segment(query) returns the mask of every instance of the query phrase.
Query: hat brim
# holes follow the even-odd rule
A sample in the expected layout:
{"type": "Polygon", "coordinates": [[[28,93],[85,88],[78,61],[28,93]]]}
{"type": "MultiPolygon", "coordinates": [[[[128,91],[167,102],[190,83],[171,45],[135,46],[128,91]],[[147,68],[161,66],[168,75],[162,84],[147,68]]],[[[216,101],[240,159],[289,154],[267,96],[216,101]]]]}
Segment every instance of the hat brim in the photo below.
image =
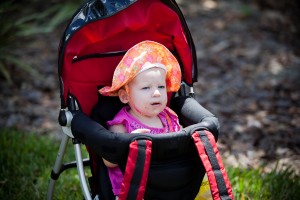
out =
{"type": "Polygon", "coordinates": [[[139,43],[134,46],[128,50],[119,63],[116,68],[114,73],[112,82],[112,86],[106,86],[99,90],[100,93],[105,96],[118,96],[118,92],[122,87],[130,82],[136,75],[142,71],[145,71],[144,67],[146,62],[149,63],[147,67],[155,67],[164,66],[166,71],[166,88],[168,92],[176,92],[179,90],[181,83],[181,71],[180,66],[177,60],[173,54],[163,45],[159,43],[152,41],[147,40],[139,43]]]}

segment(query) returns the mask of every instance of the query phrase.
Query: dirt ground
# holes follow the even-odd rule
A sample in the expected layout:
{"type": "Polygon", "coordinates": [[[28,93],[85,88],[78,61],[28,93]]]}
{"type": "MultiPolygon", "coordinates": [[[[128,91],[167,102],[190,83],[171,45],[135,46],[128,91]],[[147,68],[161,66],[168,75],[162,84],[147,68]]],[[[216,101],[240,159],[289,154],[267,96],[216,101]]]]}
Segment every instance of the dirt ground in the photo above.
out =
{"type": "MultiPolygon", "coordinates": [[[[277,164],[279,168],[292,167],[299,173],[300,165],[300,59],[299,39],[296,35],[296,28],[291,19],[285,12],[266,8],[262,9],[248,1],[240,1],[236,0],[220,1],[203,0],[187,2],[183,1],[178,1],[188,24],[195,43],[197,53],[199,77],[195,85],[196,99],[205,107],[217,116],[221,124],[221,133],[218,144],[225,163],[232,166],[251,167],[265,166],[266,171],[273,169],[277,164]]],[[[37,69],[40,75],[39,77],[30,77],[25,73],[14,69],[13,76],[14,84],[9,84],[1,80],[0,89],[1,89],[0,100],[1,118],[0,127],[13,127],[42,134],[49,134],[55,137],[59,138],[61,134],[57,119],[60,106],[57,67],[57,48],[64,27],[56,32],[48,35],[40,35],[28,40],[24,41],[24,46],[15,52],[20,59],[37,69]]]]}

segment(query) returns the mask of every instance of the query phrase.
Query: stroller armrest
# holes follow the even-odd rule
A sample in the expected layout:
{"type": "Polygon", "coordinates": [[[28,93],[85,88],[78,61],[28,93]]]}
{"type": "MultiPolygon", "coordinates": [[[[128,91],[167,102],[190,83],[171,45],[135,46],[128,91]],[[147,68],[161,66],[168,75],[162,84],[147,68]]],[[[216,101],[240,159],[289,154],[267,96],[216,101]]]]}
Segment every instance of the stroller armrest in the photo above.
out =
{"type": "Polygon", "coordinates": [[[127,158],[130,143],[135,140],[146,139],[152,141],[153,145],[153,152],[152,156],[154,160],[160,160],[169,159],[189,153],[191,149],[190,143],[191,145],[192,140],[189,134],[191,134],[185,130],[179,132],[154,135],[153,134],[143,133],[128,134],[111,132],[102,126],[102,125],[88,117],[87,115],[80,111],[77,111],[72,120],[71,127],[73,135],[83,143],[90,147],[94,151],[99,155],[104,158],[114,163],[125,163],[127,158]],[[170,152],[174,152],[171,155],[170,152]]]}
{"type": "Polygon", "coordinates": [[[216,141],[218,138],[220,125],[218,119],[210,112],[199,104],[194,98],[185,96],[179,96],[172,99],[171,104],[171,108],[178,114],[180,121],[180,123],[184,125],[187,132],[189,132],[196,128],[196,130],[202,130],[204,129],[210,131],[214,136],[216,141]]]}
{"type": "Polygon", "coordinates": [[[120,162],[120,158],[127,158],[128,151],[128,147],[131,141],[132,141],[132,137],[127,137],[131,135],[119,133],[112,133],[97,122],[93,120],[84,113],[80,111],[77,111],[72,120],[71,125],[72,132],[75,137],[88,146],[104,158],[116,163],[120,162]]]}
{"type": "Polygon", "coordinates": [[[99,155],[104,158],[114,163],[125,164],[128,154],[129,150],[129,146],[132,141],[137,140],[144,139],[151,140],[153,144],[153,152],[152,156],[153,160],[160,160],[173,159],[176,157],[185,155],[190,153],[194,148],[190,144],[192,143],[192,139],[190,136],[190,132],[192,129],[199,130],[199,126],[196,125],[190,126],[190,129],[184,129],[179,132],[154,135],[153,134],[143,133],[128,134],[111,132],[102,126],[102,125],[88,117],[87,115],[80,111],[77,111],[72,120],[71,127],[73,135],[83,143],[90,147],[94,151],[99,155]]]}
{"type": "Polygon", "coordinates": [[[147,139],[152,141],[153,145],[153,150],[152,159],[157,160],[172,159],[172,158],[190,153],[192,140],[190,136],[195,130],[207,130],[214,134],[215,138],[217,138],[219,125],[217,118],[213,116],[210,112],[203,108],[197,101],[192,98],[186,97],[176,97],[171,105],[175,112],[180,113],[179,116],[186,128],[179,132],[173,133],[160,134],[156,135],[144,133],[127,134],[121,133],[115,133],[108,130],[100,124],[89,117],[81,111],[77,111],[74,115],[71,124],[72,133],[75,137],[95,151],[97,154],[113,163],[125,163],[126,161],[129,149],[129,144],[133,141],[139,139],[147,139]]]}

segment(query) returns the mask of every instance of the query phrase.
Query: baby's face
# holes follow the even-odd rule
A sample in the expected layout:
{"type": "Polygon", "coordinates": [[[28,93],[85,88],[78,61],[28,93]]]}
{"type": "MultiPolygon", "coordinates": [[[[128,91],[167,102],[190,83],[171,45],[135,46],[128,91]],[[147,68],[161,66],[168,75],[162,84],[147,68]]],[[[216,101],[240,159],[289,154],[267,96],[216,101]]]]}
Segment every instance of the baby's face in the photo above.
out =
{"type": "Polygon", "coordinates": [[[154,67],[156,68],[151,68],[142,72],[135,77],[128,85],[129,89],[129,97],[130,95],[129,104],[131,107],[132,112],[136,115],[141,115],[149,117],[157,116],[166,106],[167,102],[166,78],[166,71],[162,69],[154,67]]]}

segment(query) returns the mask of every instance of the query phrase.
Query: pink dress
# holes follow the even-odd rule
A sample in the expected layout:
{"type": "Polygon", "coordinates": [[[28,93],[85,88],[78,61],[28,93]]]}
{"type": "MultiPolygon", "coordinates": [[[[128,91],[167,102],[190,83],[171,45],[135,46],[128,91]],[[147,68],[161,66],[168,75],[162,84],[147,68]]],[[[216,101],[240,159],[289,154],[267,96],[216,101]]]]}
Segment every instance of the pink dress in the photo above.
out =
{"type": "MultiPolygon", "coordinates": [[[[156,128],[150,127],[142,123],[137,119],[130,114],[129,113],[130,108],[131,107],[127,106],[121,109],[116,115],[113,120],[107,122],[108,127],[118,124],[123,124],[125,127],[128,133],[130,133],[135,130],[143,128],[144,129],[149,129],[151,134],[158,134],[172,132],[176,132],[180,130],[180,127],[178,118],[175,112],[170,109],[171,108],[166,107],[158,116],[162,122],[163,126],[162,128],[156,128]]],[[[112,186],[114,195],[119,195],[121,188],[122,181],[123,177],[123,175],[119,167],[114,167],[116,168],[108,168],[108,171],[112,186]]]]}

